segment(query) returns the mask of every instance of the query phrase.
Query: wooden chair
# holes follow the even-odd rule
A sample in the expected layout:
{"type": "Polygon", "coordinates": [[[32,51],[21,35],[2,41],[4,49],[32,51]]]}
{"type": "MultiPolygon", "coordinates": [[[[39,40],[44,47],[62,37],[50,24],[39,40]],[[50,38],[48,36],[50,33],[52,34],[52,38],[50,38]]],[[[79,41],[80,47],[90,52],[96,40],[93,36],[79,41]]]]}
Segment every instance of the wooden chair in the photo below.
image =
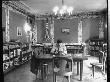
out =
{"type": "MultiPolygon", "coordinates": [[[[62,69],[56,68],[54,70],[54,74],[55,80],[54,81],[56,82],[56,75],[58,74],[60,76],[67,77],[68,78],[68,82],[70,82],[71,77],[73,73],[73,59],[72,58],[70,59],[69,60],[71,63],[71,71],[64,71],[61,73],[59,74],[58,72],[62,69]]],[[[60,60],[61,60],[61,59],[60,58],[60,60]]],[[[68,61],[68,60],[67,60],[67,61],[68,61]]]]}
{"type": "Polygon", "coordinates": [[[101,72],[104,76],[105,72],[105,66],[107,55],[107,51],[99,51],[103,54],[102,55],[101,61],[102,60],[101,62],[91,63],[90,63],[92,66],[93,71],[92,69],[93,77],[94,78],[95,67],[97,67],[101,69],[101,72]]]}

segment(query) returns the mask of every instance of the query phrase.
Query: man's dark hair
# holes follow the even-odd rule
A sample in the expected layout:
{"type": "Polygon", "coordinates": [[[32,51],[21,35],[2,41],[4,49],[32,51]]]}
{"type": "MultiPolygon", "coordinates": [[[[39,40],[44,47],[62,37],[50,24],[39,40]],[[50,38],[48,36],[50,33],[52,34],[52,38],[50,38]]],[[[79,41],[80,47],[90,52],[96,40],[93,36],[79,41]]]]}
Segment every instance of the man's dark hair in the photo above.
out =
{"type": "Polygon", "coordinates": [[[58,39],[57,42],[58,43],[62,43],[62,40],[58,39]]]}

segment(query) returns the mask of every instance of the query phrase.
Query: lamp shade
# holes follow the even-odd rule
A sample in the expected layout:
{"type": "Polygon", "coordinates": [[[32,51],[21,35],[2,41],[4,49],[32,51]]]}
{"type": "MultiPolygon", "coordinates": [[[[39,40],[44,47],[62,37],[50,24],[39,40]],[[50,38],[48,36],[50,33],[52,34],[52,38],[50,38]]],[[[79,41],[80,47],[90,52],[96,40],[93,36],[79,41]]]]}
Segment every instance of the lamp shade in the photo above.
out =
{"type": "Polygon", "coordinates": [[[53,8],[53,11],[56,15],[59,9],[58,6],[56,6],[53,8]]]}
{"type": "Polygon", "coordinates": [[[24,26],[24,29],[26,33],[31,30],[31,29],[30,25],[26,22],[24,26]]]}

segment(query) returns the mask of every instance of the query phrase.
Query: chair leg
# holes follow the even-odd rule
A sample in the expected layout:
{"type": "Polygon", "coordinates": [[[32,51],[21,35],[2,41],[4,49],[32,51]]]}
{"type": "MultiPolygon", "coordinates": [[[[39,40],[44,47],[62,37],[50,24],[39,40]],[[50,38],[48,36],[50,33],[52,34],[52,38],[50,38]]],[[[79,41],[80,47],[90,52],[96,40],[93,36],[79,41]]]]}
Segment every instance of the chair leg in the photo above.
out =
{"type": "Polygon", "coordinates": [[[44,71],[42,66],[41,71],[41,75],[43,81],[44,78],[44,71]]]}
{"type": "Polygon", "coordinates": [[[70,82],[70,74],[68,77],[68,81],[70,82]]]}
{"type": "Polygon", "coordinates": [[[56,72],[54,75],[55,82],[56,82],[56,72]]]}
{"type": "Polygon", "coordinates": [[[69,75],[70,76],[63,76],[67,78],[65,79],[69,80],[67,81],[70,82],[71,76],[69,75]]]}
{"type": "Polygon", "coordinates": [[[92,65],[93,71],[92,69],[93,75],[93,79],[94,77],[94,75],[95,67],[96,66],[92,65]]]}

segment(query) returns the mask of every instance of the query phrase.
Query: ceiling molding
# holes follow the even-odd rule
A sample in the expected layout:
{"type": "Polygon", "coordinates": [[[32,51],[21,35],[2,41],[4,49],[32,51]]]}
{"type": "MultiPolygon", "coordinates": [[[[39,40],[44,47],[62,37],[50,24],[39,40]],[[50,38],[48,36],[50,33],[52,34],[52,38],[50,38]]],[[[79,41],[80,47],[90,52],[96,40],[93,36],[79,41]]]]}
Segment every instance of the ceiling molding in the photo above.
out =
{"type": "MultiPolygon", "coordinates": [[[[84,18],[98,17],[105,15],[102,13],[102,9],[101,11],[98,11],[84,12],[85,11],[73,13],[71,16],[67,15],[65,15],[62,17],[59,15],[56,16],[56,15],[50,13],[50,14],[47,13],[43,15],[41,14],[34,14],[30,11],[34,10],[22,1],[1,1],[6,5],[7,5],[11,7],[15,10],[17,10],[17,11],[22,13],[26,15],[32,17],[36,17],[34,18],[43,20],[46,18],[51,18],[60,19],[61,18],[66,19],[70,19],[79,17],[84,18]]],[[[105,8],[105,12],[107,9],[108,8],[105,8]]]]}
{"type": "Polygon", "coordinates": [[[40,20],[48,18],[61,19],[67,19],[80,18],[93,18],[100,17],[100,18],[106,15],[104,14],[106,13],[102,13],[104,12],[108,9],[105,9],[100,11],[96,12],[98,11],[86,12],[82,12],[70,15],[69,17],[69,15],[65,15],[63,16],[51,14],[41,15],[36,16],[36,19],[42,19],[40,20]]]}
{"type": "MultiPolygon", "coordinates": [[[[99,11],[105,9],[103,8],[107,8],[107,1],[105,0],[64,0],[65,4],[65,5],[69,6],[73,6],[74,8],[74,9],[73,13],[83,11],[83,12],[88,11],[88,12],[93,11],[99,11]]],[[[54,12],[52,11],[55,6],[59,6],[57,7],[61,8],[61,0],[24,0],[21,2],[23,2],[27,5],[32,8],[32,13],[37,14],[35,15],[39,14],[44,15],[47,13],[51,14],[52,13],[54,12]]]]}
{"type": "MultiPolygon", "coordinates": [[[[27,17],[27,15],[20,12],[15,9],[11,8],[13,7],[8,6],[9,11],[22,15],[22,16],[27,17]]],[[[2,4],[2,7],[6,9],[6,5],[2,4]]]]}
{"type": "Polygon", "coordinates": [[[24,5],[19,1],[2,1],[3,6],[4,5],[7,5],[12,8],[12,9],[17,11],[30,17],[32,17],[34,15],[28,11],[30,11],[30,9],[24,5]]]}

